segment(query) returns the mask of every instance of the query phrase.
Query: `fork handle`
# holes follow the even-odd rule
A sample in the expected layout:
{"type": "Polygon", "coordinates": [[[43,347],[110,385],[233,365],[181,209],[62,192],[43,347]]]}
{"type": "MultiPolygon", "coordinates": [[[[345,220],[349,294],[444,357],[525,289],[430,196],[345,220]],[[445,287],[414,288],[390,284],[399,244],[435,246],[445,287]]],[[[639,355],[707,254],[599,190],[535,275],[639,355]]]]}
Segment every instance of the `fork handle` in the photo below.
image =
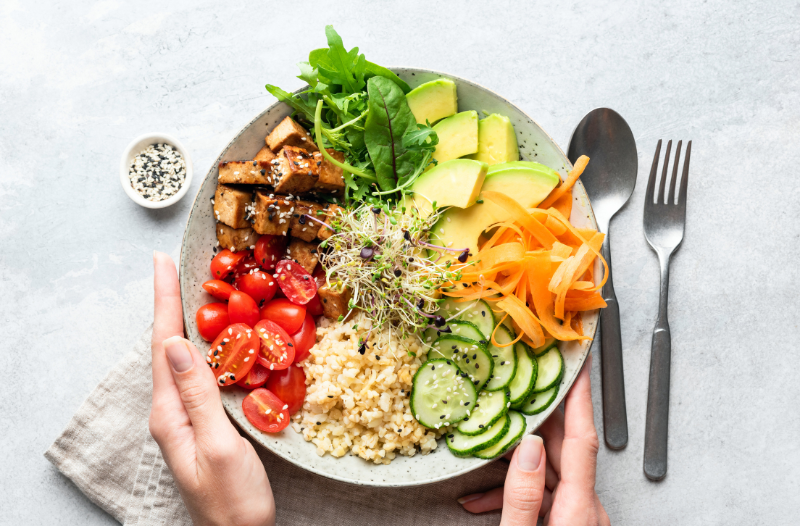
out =
{"type": "Polygon", "coordinates": [[[659,306],[659,313],[652,339],[648,395],[646,415],[645,445],[644,452],[644,471],[647,477],[654,481],[660,481],[666,476],[667,468],[668,426],[671,350],[671,335],[667,316],[670,255],[658,254],[661,270],[661,280],[659,306]]]}
{"type": "Polygon", "coordinates": [[[602,310],[600,318],[601,334],[601,372],[603,403],[603,420],[605,441],[609,448],[616,450],[624,449],[628,441],[627,411],[626,406],[619,307],[613,286],[611,274],[611,260],[609,238],[607,235],[602,246],[602,253],[609,266],[609,275],[602,292],[603,297],[608,306],[602,310]]]}

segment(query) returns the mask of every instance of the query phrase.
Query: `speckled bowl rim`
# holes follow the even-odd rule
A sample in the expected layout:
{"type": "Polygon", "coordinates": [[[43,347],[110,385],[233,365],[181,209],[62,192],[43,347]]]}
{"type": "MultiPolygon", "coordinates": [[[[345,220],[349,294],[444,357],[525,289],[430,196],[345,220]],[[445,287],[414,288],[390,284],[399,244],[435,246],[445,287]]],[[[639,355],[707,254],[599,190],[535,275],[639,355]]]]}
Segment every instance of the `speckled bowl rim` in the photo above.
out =
{"type": "MultiPolygon", "coordinates": [[[[372,482],[357,480],[334,474],[318,472],[312,465],[308,465],[276,451],[262,438],[250,433],[247,427],[240,424],[239,428],[245,432],[251,439],[274,454],[299,467],[326,478],[358,486],[367,486],[391,488],[422,486],[448,480],[476,470],[497,460],[478,460],[472,465],[461,470],[422,481],[402,482],[372,482]]],[[[566,169],[571,170],[573,166],[562,149],[549,133],[534,119],[516,105],[489,88],[451,73],[421,68],[403,67],[388,67],[393,72],[403,71],[436,75],[450,78],[482,90],[515,108],[543,133],[563,159],[566,169]]],[[[261,112],[239,131],[236,135],[223,149],[210,168],[200,185],[192,204],[182,240],[179,269],[182,276],[186,268],[185,256],[186,238],[188,231],[202,187],[206,180],[213,176],[214,170],[227,152],[254,123],[276,107],[286,104],[278,101],[261,112]]],[[[537,415],[541,424],[556,410],[571,388],[583,367],[592,347],[591,343],[595,338],[598,325],[597,317],[593,323],[592,339],[585,347],[578,361],[580,365],[569,378],[562,379],[563,390],[559,390],[555,401],[543,412],[537,415]]],[[[598,228],[594,212],[582,182],[579,180],[573,187],[583,199],[581,205],[593,227],[598,228]]],[[[188,327],[189,319],[186,312],[183,313],[184,326],[188,327]]],[[[304,86],[292,93],[300,93],[309,87],[304,86]]],[[[529,424],[526,429],[526,433],[534,433],[538,428],[529,430],[529,424]]],[[[374,465],[375,470],[380,470],[384,465],[374,465]]],[[[181,287],[181,300],[183,305],[183,291],[181,287]]],[[[314,448],[310,442],[308,448],[314,448]]],[[[236,421],[229,413],[229,417],[236,421]]],[[[599,312],[594,316],[599,317],[599,312]]]]}

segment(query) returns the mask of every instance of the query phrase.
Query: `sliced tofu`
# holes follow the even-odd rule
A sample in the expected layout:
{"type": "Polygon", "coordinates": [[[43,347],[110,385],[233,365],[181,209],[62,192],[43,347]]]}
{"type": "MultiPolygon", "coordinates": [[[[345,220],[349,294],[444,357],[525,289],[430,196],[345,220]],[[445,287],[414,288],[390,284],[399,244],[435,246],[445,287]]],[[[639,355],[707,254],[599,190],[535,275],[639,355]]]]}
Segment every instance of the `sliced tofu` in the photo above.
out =
{"type": "Polygon", "coordinates": [[[214,199],[214,212],[216,220],[234,229],[242,229],[246,227],[251,227],[248,211],[251,210],[251,203],[253,199],[253,192],[220,184],[217,188],[214,199]]]}
{"type": "Polygon", "coordinates": [[[217,223],[216,230],[217,237],[219,244],[222,248],[234,251],[240,251],[254,248],[259,235],[250,227],[235,229],[223,223],[217,223]]]}
{"type": "Polygon", "coordinates": [[[307,242],[314,240],[322,226],[318,223],[305,217],[306,214],[321,220],[323,216],[316,213],[322,209],[322,206],[318,203],[302,200],[298,200],[295,204],[295,209],[292,215],[290,226],[290,232],[291,236],[298,238],[307,242]]]}
{"type": "Polygon", "coordinates": [[[267,161],[254,161],[235,161],[223,162],[219,164],[219,183],[232,184],[270,185],[270,171],[272,168],[272,163],[267,161]]]}
{"type": "Polygon", "coordinates": [[[291,118],[287,116],[284,120],[279,123],[266,138],[265,141],[271,150],[276,153],[285,146],[294,146],[302,148],[310,152],[318,150],[310,133],[291,118]]]}
{"type": "Polygon", "coordinates": [[[276,192],[284,194],[299,194],[308,192],[314,189],[319,177],[319,169],[313,156],[300,147],[285,146],[280,151],[277,158],[273,163],[272,176],[276,192]]]}
{"type": "MultiPolygon", "coordinates": [[[[333,204],[329,204],[327,208],[327,213],[323,221],[329,225],[332,225],[331,221],[335,220],[340,213],[343,209],[337,205],[333,204]]],[[[324,226],[320,228],[316,236],[321,240],[326,240],[336,233],[324,226]]]]}
{"type": "Polygon", "coordinates": [[[292,238],[288,246],[287,251],[289,258],[295,261],[305,269],[309,273],[313,273],[318,261],[317,245],[297,238],[292,238]]]}
{"type": "MultiPolygon", "coordinates": [[[[342,169],[332,163],[319,152],[315,152],[314,157],[319,167],[319,177],[315,188],[320,191],[332,193],[339,195],[344,192],[345,184],[342,169]]],[[[331,149],[326,149],[329,154],[336,160],[340,162],[344,162],[344,153],[331,149]]]]}
{"type": "Polygon", "coordinates": [[[340,316],[344,316],[349,312],[348,303],[351,299],[352,293],[350,289],[345,287],[343,291],[339,291],[326,285],[322,285],[318,290],[319,296],[322,301],[323,315],[329,318],[336,319],[340,316]]]}
{"type": "Polygon", "coordinates": [[[255,193],[253,223],[253,229],[258,233],[264,235],[286,235],[288,231],[291,219],[291,215],[294,210],[294,202],[285,199],[285,196],[278,196],[258,189],[255,193]]]}
{"type": "Polygon", "coordinates": [[[265,145],[256,155],[253,159],[257,161],[262,161],[271,162],[276,159],[276,155],[265,145]]]}

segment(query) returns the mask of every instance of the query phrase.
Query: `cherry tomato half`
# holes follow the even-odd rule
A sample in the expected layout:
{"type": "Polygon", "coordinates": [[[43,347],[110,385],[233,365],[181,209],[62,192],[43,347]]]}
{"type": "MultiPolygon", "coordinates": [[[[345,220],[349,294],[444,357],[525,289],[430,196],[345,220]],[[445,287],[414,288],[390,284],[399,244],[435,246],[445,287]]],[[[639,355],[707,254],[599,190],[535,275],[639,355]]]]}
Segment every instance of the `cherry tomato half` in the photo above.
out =
{"type": "Polygon", "coordinates": [[[275,277],[279,286],[289,300],[298,305],[306,305],[315,295],[317,290],[317,286],[315,281],[312,277],[303,267],[291,260],[282,260],[276,265],[275,277]]]}
{"type": "Polygon", "coordinates": [[[255,326],[255,333],[260,339],[260,348],[257,360],[271,371],[278,370],[282,370],[288,368],[294,360],[295,354],[294,342],[288,334],[278,325],[268,320],[261,320],[255,326]]]}
{"type": "Polygon", "coordinates": [[[316,283],[318,289],[319,288],[326,284],[326,274],[322,266],[323,265],[318,264],[315,268],[312,274],[316,283]]]}
{"type": "Polygon", "coordinates": [[[287,411],[290,416],[294,414],[301,409],[303,404],[306,393],[306,377],[303,368],[293,365],[285,370],[273,372],[267,381],[265,388],[273,393],[288,406],[287,411]]]}
{"type": "Polygon", "coordinates": [[[213,341],[230,323],[228,311],[228,306],[224,303],[209,303],[199,308],[196,314],[196,320],[199,332],[202,338],[208,341],[213,341]]]}
{"type": "Polygon", "coordinates": [[[201,285],[212,297],[222,300],[228,300],[231,293],[236,289],[228,283],[222,280],[210,280],[201,285]]]}
{"type": "Polygon", "coordinates": [[[241,323],[245,324],[251,328],[255,326],[259,319],[259,310],[257,304],[250,296],[243,292],[239,291],[233,291],[230,296],[228,307],[228,312],[231,323],[241,323]]]}
{"type": "Polygon", "coordinates": [[[309,355],[309,351],[316,341],[316,326],[313,317],[308,312],[299,331],[292,335],[292,339],[295,345],[295,363],[298,363],[306,359],[309,355]]]}
{"type": "Polygon", "coordinates": [[[290,416],[288,411],[283,407],[287,405],[274,394],[265,388],[257,388],[248,394],[244,399],[242,403],[243,412],[252,425],[263,432],[272,433],[279,432],[287,427],[290,422],[290,416]]]}
{"type": "Polygon", "coordinates": [[[246,389],[254,389],[263,385],[269,377],[270,371],[257,361],[244,378],[237,380],[236,384],[246,389]]]}
{"type": "Polygon", "coordinates": [[[248,250],[242,252],[245,256],[235,269],[235,275],[238,276],[248,273],[251,270],[259,268],[259,265],[257,264],[252,251],[248,250]]]}
{"type": "Polygon", "coordinates": [[[270,320],[278,325],[290,334],[297,332],[303,324],[306,314],[306,307],[295,304],[287,299],[279,298],[271,301],[264,305],[260,312],[261,319],[270,320]]]}
{"type": "Polygon", "coordinates": [[[266,235],[261,235],[256,244],[254,251],[255,260],[262,269],[269,270],[273,270],[278,262],[285,254],[288,241],[288,236],[266,235]]]}
{"type": "Polygon", "coordinates": [[[206,358],[207,362],[214,371],[218,385],[223,386],[232,385],[240,379],[244,378],[255,363],[258,356],[259,339],[251,328],[243,324],[235,323],[224,329],[213,342],[206,358]]]}
{"type": "Polygon", "coordinates": [[[210,265],[212,275],[214,279],[223,279],[236,270],[237,267],[241,262],[245,258],[246,254],[241,252],[234,253],[227,249],[222,249],[213,259],[210,265]]]}
{"type": "Polygon", "coordinates": [[[256,303],[258,307],[262,307],[273,298],[278,287],[273,278],[273,276],[263,271],[258,270],[239,276],[236,280],[235,284],[237,289],[249,295],[256,303]]]}

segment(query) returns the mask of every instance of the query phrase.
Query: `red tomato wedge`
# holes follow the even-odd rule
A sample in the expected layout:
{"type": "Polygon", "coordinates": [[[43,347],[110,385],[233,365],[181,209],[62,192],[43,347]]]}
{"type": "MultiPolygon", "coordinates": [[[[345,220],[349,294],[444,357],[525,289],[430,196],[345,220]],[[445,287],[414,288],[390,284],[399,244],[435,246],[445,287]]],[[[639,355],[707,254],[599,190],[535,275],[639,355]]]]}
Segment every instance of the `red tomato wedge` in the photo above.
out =
{"type": "Polygon", "coordinates": [[[292,339],[295,345],[295,363],[298,363],[306,359],[309,355],[309,351],[316,341],[316,326],[313,317],[308,312],[299,331],[292,335],[292,339]]]}
{"type": "Polygon", "coordinates": [[[262,320],[255,325],[254,332],[260,339],[260,350],[258,354],[258,361],[271,371],[276,370],[282,370],[288,368],[294,360],[295,354],[294,344],[290,336],[278,325],[268,320],[262,320]]]}
{"type": "Polygon", "coordinates": [[[275,277],[279,286],[289,300],[298,305],[304,305],[311,301],[315,295],[317,290],[317,285],[311,274],[308,273],[303,267],[291,260],[282,260],[276,265],[275,277]]]}
{"type": "Polygon", "coordinates": [[[290,334],[297,332],[302,327],[306,314],[306,307],[292,303],[289,299],[279,298],[269,302],[261,309],[260,313],[261,319],[269,320],[277,324],[290,334]]]}
{"type": "Polygon", "coordinates": [[[231,294],[235,289],[232,285],[222,280],[210,280],[201,285],[212,297],[222,300],[228,300],[231,294]]]}
{"type": "Polygon", "coordinates": [[[323,307],[318,292],[306,305],[307,312],[314,316],[319,316],[323,314],[323,307]]]}
{"type": "Polygon", "coordinates": [[[267,270],[273,270],[280,259],[285,254],[288,241],[288,236],[266,235],[261,235],[256,243],[254,251],[254,256],[256,261],[261,268],[267,270]]]}
{"type": "Polygon", "coordinates": [[[218,385],[223,386],[231,385],[245,377],[255,363],[258,356],[259,340],[254,330],[244,324],[235,323],[224,329],[212,344],[206,359],[209,366],[213,369],[216,376],[218,385]]]}
{"type": "Polygon", "coordinates": [[[222,249],[212,260],[210,266],[212,275],[214,279],[223,279],[236,270],[237,267],[245,257],[247,253],[234,253],[227,249],[222,249]]]}
{"type": "Polygon", "coordinates": [[[228,306],[224,303],[211,303],[200,307],[196,314],[196,319],[198,330],[202,338],[208,341],[213,341],[230,323],[228,310],[228,306]]]}
{"type": "Polygon", "coordinates": [[[243,413],[254,427],[266,433],[274,433],[279,432],[287,427],[290,422],[290,416],[288,412],[287,405],[274,394],[265,388],[257,388],[248,394],[242,402],[243,413]]]}
{"type": "Polygon", "coordinates": [[[259,266],[256,261],[253,255],[253,252],[248,250],[242,252],[245,256],[235,269],[236,276],[242,275],[247,273],[251,270],[259,268],[259,266]]]}
{"type": "Polygon", "coordinates": [[[245,377],[237,381],[236,384],[246,389],[254,389],[263,385],[268,379],[270,375],[270,371],[257,361],[252,367],[245,377]]]}
{"type": "Polygon", "coordinates": [[[285,370],[273,372],[267,381],[265,388],[273,393],[288,406],[287,411],[290,416],[294,414],[302,408],[306,392],[306,377],[303,368],[293,365],[285,370]]]}
{"type": "Polygon", "coordinates": [[[243,292],[239,291],[233,291],[230,296],[228,307],[228,313],[231,323],[243,323],[250,327],[254,327],[260,318],[257,304],[250,296],[243,292]]]}
{"type": "Polygon", "coordinates": [[[278,288],[274,280],[272,275],[260,270],[255,271],[239,276],[235,281],[236,288],[250,296],[256,303],[258,307],[262,307],[273,298],[278,288]]]}

